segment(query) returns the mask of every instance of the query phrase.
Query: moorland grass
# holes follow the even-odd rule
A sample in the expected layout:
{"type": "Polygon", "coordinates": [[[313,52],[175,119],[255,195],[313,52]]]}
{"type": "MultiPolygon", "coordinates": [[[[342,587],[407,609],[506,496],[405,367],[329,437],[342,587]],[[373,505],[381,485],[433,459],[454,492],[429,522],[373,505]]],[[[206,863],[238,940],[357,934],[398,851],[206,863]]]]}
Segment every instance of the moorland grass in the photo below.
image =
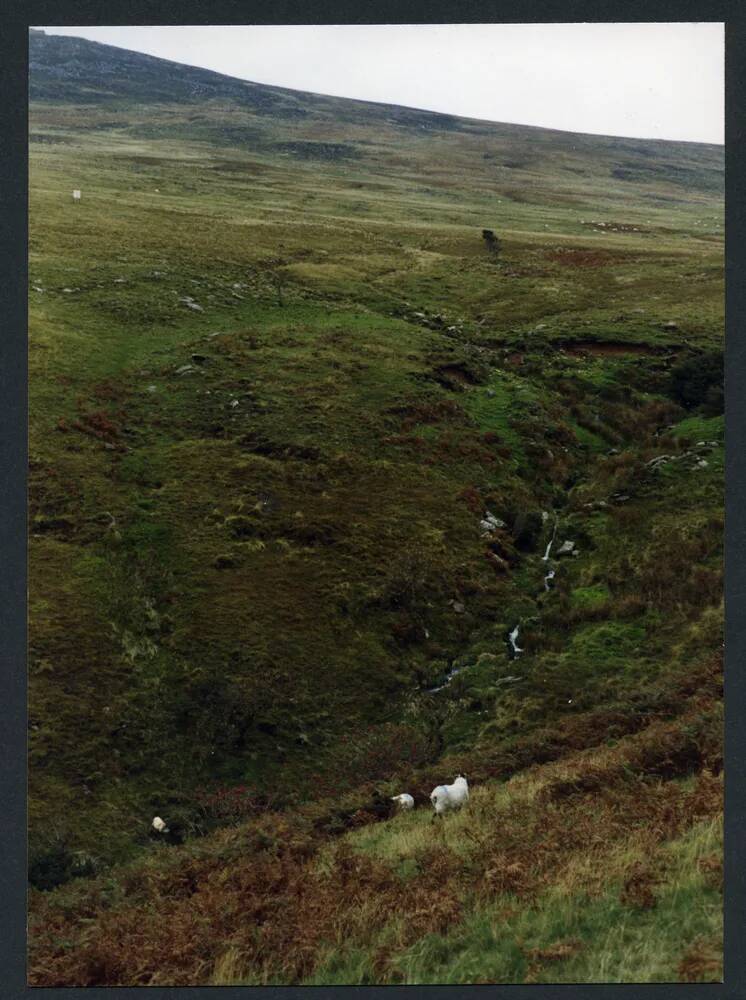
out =
{"type": "MultiPolygon", "coordinates": [[[[60,888],[32,891],[34,978],[39,985],[243,982],[461,982],[488,979],[700,978],[717,973],[717,888],[667,862],[654,908],[624,908],[617,867],[589,903],[580,884],[562,885],[558,840],[528,905],[480,900],[476,885],[490,868],[470,833],[474,810],[436,832],[420,813],[377,824],[373,794],[428,790],[463,766],[477,784],[473,810],[519,807],[518,785],[491,783],[637,734],[657,712],[672,720],[688,712],[701,661],[722,643],[722,416],[676,397],[673,370],[715,356],[722,346],[722,151],[714,147],[578,136],[267,90],[274,113],[244,96],[174,97],[171,77],[146,101],[135,74],[119,74],[114,96],[49,81],[40,58],[32,80],[29,261],[30,467],[30,861],[60,888]],[[187,899],[173,925],[137,925],[135,905],[157,885],[164,900],[187,899]],[[359,879],[370,898],[350,900],[324,887],[329,919],[298,888],[308,865],[314,879],[338,876],[347,895],[359,879]],[[188,839],[181,848],[151,842],[147,824],[162,811],[180,823],[188,839]],[[575,539],[580,555],[560,559],[549,591],[543,555],[556,521],[557,541],[575,539]],[[420,897],[422,882],[438,874],[469,892],[420,897]],[[245,811],[227,819],[214,806],[241,787],[245,811]],[[179,941],[190,957],[180,972],[158,962],[179,941]],[[505,636],[518,622],[524,653],[512,661],[505,636]],[[478,524],[488,509],[506,525],[486,538],[478,524]],[[244,845],[245,824],[268,811],[265,827],[244,845]],[[484,247],[484,226],[504,241],[497,258],[484,247]],[[233,869],[241,852],[258,859],[258,873],[233,869]],[[290,886],[274,924],[272,896],[279,884],[290,886]],[[81,933],[97,920],[100,952],[81,933]],[[319,930],[304,942],[295,913],[319,930]],[[454,663],[463,671],[435,693],[454,663]]],[[[674,857],[714,819],[720,806],[712,793],[706,818],[685,814],[666,840],[674,857]]],[[[682,736],[667,793],[705,765],[682,736]]],[[[701,744],[720,738],[716,711],[689,722],[701,744]]],[[[603,809],[592,799],[583,823],[603,809]]]]}

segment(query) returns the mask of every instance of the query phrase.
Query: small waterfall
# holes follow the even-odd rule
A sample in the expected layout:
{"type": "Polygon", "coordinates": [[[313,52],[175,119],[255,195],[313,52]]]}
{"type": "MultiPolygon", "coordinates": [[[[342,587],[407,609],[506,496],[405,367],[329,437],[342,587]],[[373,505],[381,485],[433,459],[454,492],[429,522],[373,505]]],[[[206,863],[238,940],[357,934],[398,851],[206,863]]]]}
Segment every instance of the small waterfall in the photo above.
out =
{"type": "Polygon", "coordinates": [[[426,689],[427,693],[435,693],[442,690],[448,686],[453,678],[460,673],[463,668],[452,666],[447,675],[443,683],[433,688],[426,689]]]}
{"type": "Polygon", "coordinates": [[[555,513],[553,530],[552,535],[548,543],[544,556],[543,556],[541,561],[548,562],[550,553],[555,540],[558,522],[558,519],[555,513]]]}
{"type": "Polygon", "coordinates": [[[517,645],[520,625],[518,623],[509,634],[509,640],[514,657],[520,655],[524,650],[517,645]]]}
{"type": "Polygon", "coordinates": [[[548,572],[544,578],[544,583],[545,591],[551,591],[550,583],[556,575],[556,571],[554,568],[550,568],[548,572]]]}

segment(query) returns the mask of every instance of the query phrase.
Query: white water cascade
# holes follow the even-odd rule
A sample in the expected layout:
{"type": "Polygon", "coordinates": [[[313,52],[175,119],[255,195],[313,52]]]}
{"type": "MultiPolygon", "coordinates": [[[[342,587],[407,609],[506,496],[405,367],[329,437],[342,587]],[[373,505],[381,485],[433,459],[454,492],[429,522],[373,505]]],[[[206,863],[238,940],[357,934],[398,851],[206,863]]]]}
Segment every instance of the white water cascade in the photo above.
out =
{"type": "Polygon", "coordinates": [[[550,553],[555,540],[558,522],[557,516],[555,515],[553,530],[552,535],[548,543],[544,556],[543,556],[541,561],[548,562],[550,553]]]}
{"type": "Polygon", "coordinates": [[[518,623],[509,634],[509,640],[514,655],[516,656],[520,655],[524,650],[517,645],[520,625],[518,623]]]}
{"type": "Polygon", "coordinates": [[[463,668],[452,666],[447,675],[443,683],[435,687],[427,689],[428,693],[435,693],[442,690],[448,686],[453,678],[460,673],[463,668]]]}

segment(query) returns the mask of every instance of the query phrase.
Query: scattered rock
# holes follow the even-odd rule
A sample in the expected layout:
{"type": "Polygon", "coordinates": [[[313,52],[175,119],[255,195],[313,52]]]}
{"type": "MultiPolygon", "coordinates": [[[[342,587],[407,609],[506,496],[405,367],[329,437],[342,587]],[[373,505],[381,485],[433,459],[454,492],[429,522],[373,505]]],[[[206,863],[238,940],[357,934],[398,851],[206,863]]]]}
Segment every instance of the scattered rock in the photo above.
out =
{"type": "Polygon", "coordinates": [[[668,455],[664,454],[656,457],[647,462],[646,465],[652,471],[656,471],[663,466],[674,460],[675,456],[668,455]]]}
{"type": "Polygon", "coordinates": [[[557,555],[559,556],[576,554],[575,549],[575,542],[570,540],[565,540],[560,546],[557,551],[557,555]]]}
{"type": "Polygon", "coordinates": [[[188,296],[183,296],[179,298],[179,302],[183,303],[186,307],[194,311],[204,312],[203,307],[196,302],[192,297],[188,296]]]}
{"type": "Polygon", "coordinates": [[[708,461],[704,459],[697,460],[696,467],[702,468],[705,468],[709,465],[708,461]]]}
{"type": "Polygon", "coordinates": [[[509,683],[517,682],[523,679],[523,677],[518,675],[508,675],[504,677],[498,678],[495,682],[495,686],[500,686],[509,683]]]}
{"type": "Polygon", "coordinates": [[[496,396],[496,394],[495,390],[488,388],[485,394],[490,398],[492,398],[496,396]]]}
{"type": "Polygon", "coordinates": [[[195,370],[193,365],[189,364],[185,364],[176,369],[176,375],[182,376],[182,375],[186,374],[195,370]]]}
{"type": "Polygon", "coordinates": [[[506,573],[510,570],[510,566],[508,562],[490,548],[488,548],[485,553],[485,557],[492,565],[496,572],[506,573]]]}
{"type": "Polygon", "coordinates": [[[466,610],[463,603],[454,601],[452,605],[453,611],[458,614],[463,614],[466,610]]]}
{"type": "Polygon", "coordinates": [[[209,360],[208,357],[202,354],[195,353],[191,355],[191,359],[194,363],[199,364],[203,364],[209,360]]]}
{"type": "Polygon", "coordinates": [[[157,386],[155,385],[149,385],[146,390],[149,393],[155,393],[157,390],[157,386]]]}
{"type": "Polygon", "coordinates": [[[673,321],[668,321],[662,324],[662,329],[667,330],[678,330],[679,328],[678,324],[673,321]]]}
{"type": "Polygon", "coordinates": [[[498,518],[493,514],[487,510],[483,519],[480,520],[480,525],[483,535],[488,535],[499,529],[504,529],[506,526],[505,522],[498,518]]]}

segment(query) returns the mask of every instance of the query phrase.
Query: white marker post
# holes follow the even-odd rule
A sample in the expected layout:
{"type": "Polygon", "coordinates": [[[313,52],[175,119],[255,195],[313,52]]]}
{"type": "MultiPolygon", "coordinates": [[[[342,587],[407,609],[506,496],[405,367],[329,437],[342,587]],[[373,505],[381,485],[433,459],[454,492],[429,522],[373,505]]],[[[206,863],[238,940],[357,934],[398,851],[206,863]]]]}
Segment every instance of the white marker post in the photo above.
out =
{"type": "Polygon", "coordinates": [[[73,198],[74,202],[79,202],[81,199],[81,190],[77,189],[74,189],[72,193],[73,198]]]}

